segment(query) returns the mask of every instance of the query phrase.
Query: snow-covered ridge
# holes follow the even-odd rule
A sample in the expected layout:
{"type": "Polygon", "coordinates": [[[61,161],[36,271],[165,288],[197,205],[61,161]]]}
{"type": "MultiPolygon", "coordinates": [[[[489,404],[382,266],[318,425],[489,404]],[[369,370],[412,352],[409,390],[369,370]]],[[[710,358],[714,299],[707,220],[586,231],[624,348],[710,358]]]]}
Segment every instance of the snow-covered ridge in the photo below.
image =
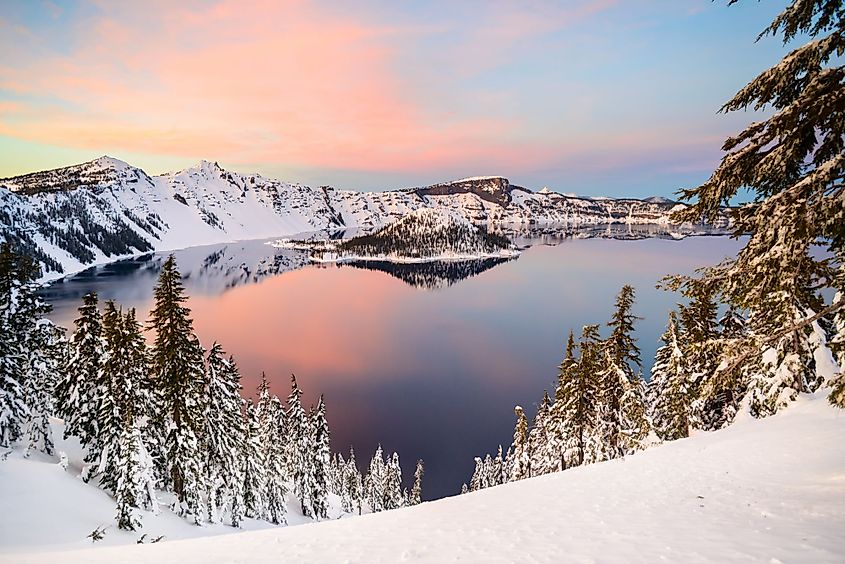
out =
{"type": "Polygon", "coordinates": [[[182,171],[153,176],[116,158],[102,157],[88,163],[0,180],[0,239],[14,241],[43,265],[46,279],[149,250],[166,250],[238,240],[277,237],[310,231],[354,227],[369,231],[420,209],[433,208],[449,211],[471,222],[492,226],[558,223],[590,225],[612,223],[667,225],[674,203],[628,199],[589,200],[547,191],[538,193],[513,185],[503,177],[476,177],[419,188],[381,192],[358,192],[288,183],[255,174],[242,174],[225,170],[216,163],[205,161],[182,171]]]}

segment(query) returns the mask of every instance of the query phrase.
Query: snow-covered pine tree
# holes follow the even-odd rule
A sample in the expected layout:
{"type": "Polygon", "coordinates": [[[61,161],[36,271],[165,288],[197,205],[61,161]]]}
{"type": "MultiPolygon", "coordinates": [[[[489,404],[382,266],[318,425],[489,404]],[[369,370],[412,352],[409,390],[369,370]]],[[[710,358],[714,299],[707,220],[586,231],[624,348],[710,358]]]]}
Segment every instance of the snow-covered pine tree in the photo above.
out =
{"type": "MultiPolygon", "coordinates": [[[[845,240],[842,229],[845,200],[845,124],[840,118],[845,100],[845,70],[841,57],[845,49],[845,13],[840,2],[827,0],[793,0],[760,35],[781,35],[785,44],[804,35],[810,40],[785,56],[778,64],[760,74],[722,107],[722,112],[771,108],[771,117],[752,124],[722,145],[727,154],[705,184],[682,191],[681,196],[692,204],[675,218],[686,221],[713,220],[742,189],[754,195],[753,202],[728,211],[734,236],[748,239],[736,257],[701,272],[699,279],[725,302],[749,313],[751,336],[727,348],[717,378],[722,390],[742,389],[744,379],[751,378],[750,410],[759,417],[776,412],[799,393],[810,391],[820,382],[810,355],[810,332],[804,330],[819,316],[831,314],[844,307],[842,302],[826,302],[822,290],[830,287],[835,269],[841,262],[845,240]],[[819,245],[826,246],[829,254],[813,251],[819,245]]],[[[675,276],[675,287],[686,288],[692,279],[675,276]]]]}
{"type": "Polygon", "coordinates": [[[244,506],[246,516],[255,519],[264,519],[266,515],[266,506],[264,496],[266,485],[266,462],[263,448],[261,442],[261,430],[254,403],[248,399],[245,411],[245,437],[241,458],[242,462],[244,506]]]}
{"type": "Polygon", "coordinates": [[[677,314],[671,310],[666,330],[661,337],[662,344],[657,350],[648,387],[648,394],[651,420],[655,431],[661,440],[673,440],[689,436],[690,390],[684,363],[684,357],[679,340],[677,314]]]}
{"type": "Polygon", "coordinates": [[[0,249],[0,445],[9,446],[13,442],[25,437],[28,451],[37,449],[52,455],[53,445],[49,416],[53,415],[52,392],[56,382],[58,368],[65,357],[65,345],[61,333],[45,316],[51,309],[37,294],[35,281],[39,274],[38,265],[28,257],[16,253],[8,243],[3,243],[0,249]]]}
{"type": "Polygon", "coordinates": [[[14,252],[8,243],[1,243],[0,248],[0,446],[9,447],[23,436],[23,428],[29,413],[24,392],[25,376],[23,352],[20,345],[23,339],[15,320],[18,296],[37,275],[37,268],[32,260],[14,252]]]}
{"type": "Polygon", "coordinates": [[[528,422],[523,409],[521,406],[515,406],[514,411],[516,417],[516,421],[512,445],[509,454],[511,473],[509,477],[509,481],[516,481],[531,477],[530,456],[530,445],[528,439],[528,422]]]}
{"type": "Polygon", "coordinates": [[[206,474],[209,485],[209,507],[214,509],[212,521],[220,522],[226,515],[233,527],[239,527],[244,517],[244,481],[242,456],[245,449],[245,435],[243,405],[239,371],[232,357],[227,360],[220,344],[215,342],[207,354],[206,368],[207,386],[207,399],[205,405],[204,445],[206,450],[206,474]]]}
{"type": "Polygon", "coordinates": [[[579,345],[579,358],[574,360],[574,354],[568,346],[567,357],[570,361],[564,361],[553,410],[559,427],[560,452],[563,459],[562,468],[567,468],[597,461],[600,443],[598,432],[598,417],[599,385],[597,377],[602,346],[599,336],[598,325],[588,325],[583,327],[579,345]]]}
{"type": "Polygon", "coordinates": [[[344,497],[344,486],[345,480],[346,462],[341,453],[335,453],[331,460],[329,475],[329,492],[341,497],[344,497]]]}
{"type": "Polygon", "coordinates": [[[483,461],[481,457],[474,457],[475,467],[474,471],[469,483],[469,491],[477,491],[486,487],[486,481],[484,475],[485,469],[483,461]]]}
{"type": "Polygon", "coordinates": [[[362,506],[364,498],[363,479],[357,465],[354,451],[351,447],[346,469],[344,473],[345,479],[345,492],[350,501],[351,507],[350,511],[357,509],[359,516],[362,512],[362,506]]]}
{"type": "Polygon", "coordinates": [[[417,505],[421,503],[422,481],[424,473],[424,464],[422,458],[417,461],[414,477],[414,481],[409,498],[409,505],[417,505]]]}
{"type": "Polygon", "coordinates": [[[493,469],[491,477],[491,481],[492,485],[501,485],[507,481],[504,471],[504,464],[502,446],[499,445],[496,457],[493,460],[493,469]]]}
{"type": "Polygon", "coordinates": [[[401,468],[398,455],[395,451],[385,464],[385,470],[383,478],[383,486],[382,490],[383,499],[382,506],[384,510],[396,509],[402,506],[404,502],[404,498],[402,490],[402,481],[401,468]]]}
{"type": "Polygon", "coordinates": [[[314,489],[314,471],[313,462],[314,458],[311,425],[301,402],[302,393],[297,384],[295,375],[291,376],[291,391],[288,398],[287,423],[287,459],[294,488],[294,494],[300,502],[303,515],[314,518],[315,514],[311,495],[314,489]]]}
{"type": "Polygon", "coordinates": [[[386,469],[382,448],[379,444],[371,460],[368,472],[365,478],[364,488],[366,497],[372,512],[378,512],[383,510],[384,489],[383,488],[386,469]]]}
{"type": "Polygon", "coordinates": [[[557,384],[555,390],[555,399],[550,408],[550,433],[548,439],[548,448],[549,456],[555,458],[550,461],[550,471],[559,471],[566,468],[566,463],[564,455],[566,447],[564,433],[565,423],[564,419],[565,415],[564,408],[567,404],[566,394],[572,384],[572,380],[575,376],[575,370],[577,370],[577,361],[575,357],[575,345],[574,332],[570,330],[568,337],[564,359],[559,367],[557,384]]]}
{"type": "MultiPolygon", "coordinates": [[[[550,411],[552,405],[551,400],[546,390],[544,390],[543,396],[538,406],[529,434],[530,467],[532,476],[542,475],[553,471],[559,458],[556,453],[552,453],[549,448],[553,446],[552,440],[553,435],[550,411]]],[[[492,458],[489,465],[492,472],[492,458]]]]}
{"type": "Polygon", "coordinates": [[[55,413],[53,393],[58,377],[59,368],[64,363],[67,356],[66,342],[63,336],[63,331],[43,317],[51,309],[35,294],[34,289],[30,292],[20,294],[19,314],[34,321],[21,344],[24,351],[24,365],[26,373],[24,390],[29,408],[29,419],[26,426],[26,444],[25,457],[34,450],[54,455],[54,442],[49,418],[55,413]]]}
{"type": "Polygon", "coordinates": [[[317,407],[311,419],[311,426],[313,450],[312,449],[313,459],[312,463],[313,475],[311,499],[315,518],[320,519],[327,518],[328,504],[329,476],[331,465],[331,456],[329,428],[326,418],[326,409],[322,393],[319,398],[317,407]]]}
{"type": "Polygon", "coordinates": [[[169,486],[176,495],[180,513],[190,516],[198,525],[207,514],[203,499],[204,481],[199,440],[204,424],[205,376],[204,371],[203,350],[194,332],[189,309],[183,305],[187,300],[173,254],[163,264],[154,293],[154,305],[150,315],[150,326],[155,332],[155,340],[151,352],[152,375],[160,395],[160,423],[164,431],[164,460],[169,486]]]}
{"type": "Polygon", "coordinates": [[[96,413],[101,387],[98,380],[101,357],[103,352],[101,316],[98,307],[98,296],[93,292],[83,296],[83,302],[79,309],[79,315],[74,322],[76,328],[70,342],[70,349],[67,361],[62,369],[63,375],[56,386],[55,395],[57,415],[65,420],[64,439],[73,436],[78,437],[83,447],[87,447],[97,437],[96,413]]]}
{"type": "Polygon", "coordinates": [[[288,469],[286,455],[285,434],[286,424],[284,408],[278,397],[274,395],[270,402],[269,417],[270,433],[263,434],[264,440],[270,439],[270,444],[266,451],[266,474],[268,487],[265,500],[270,521],[276,524],[286,524],[288,487],[287,489],[288,469]]]}
{"type": "Polygon", "coordinates": [[[600,383],[599,425],[603,443],[601,459],[609,459],[620,457],[643,448],[650,430],[645,411],[644,386],[640,373],[640,351],[633,336],[635,320],[640,319],[632,313],[635,296],[633,286],[624,285],[617,297],[614,314],[608,325],[611,329],[611,334],[605,344],[603,363],[598,375],[600,383]]]}
{"type": "Polygon", "coordinates": [[[86,464],[82,478],[86,480],[99,476],[99,485],[112,493],[116,493],[118,475],[116,467],[120,444],[125,425],[121,415],[121,403],[126,390],[125,371],[128,367],[126,351],[126,338],[122,314],[113,300],[108,300],[104,305],[102,320],[102,331],[103,351],[98,373],[96,377],[98,389],[96,397],[97,401],[93,414],[96,437],[89,443],[84,460],[86,464]]]}

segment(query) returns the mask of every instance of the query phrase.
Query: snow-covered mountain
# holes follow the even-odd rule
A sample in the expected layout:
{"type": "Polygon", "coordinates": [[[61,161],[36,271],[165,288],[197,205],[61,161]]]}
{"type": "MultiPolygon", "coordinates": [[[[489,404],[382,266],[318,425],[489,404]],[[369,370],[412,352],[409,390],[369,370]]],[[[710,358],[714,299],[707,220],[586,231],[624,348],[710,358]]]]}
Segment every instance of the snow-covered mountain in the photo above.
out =
{"type": "Polygon", "coordinates": [[[286,183],[254,174],[248,175],[227,171],[207,160],[182,171],[153,176],[122,161],[104,156],[88,163],[0,180],[0,238],[15,241],[41,262],[48,277],[79,270],[87,266],[146,251],[172,249],[237,240],[274,237],[318,230],[354,227],[368,231],[421,208],[442,208],[474,222],[492,226],[542,224],[668,224],[671,211],[679,204],[669,201],[622,199],[591,199],[568,196],[546,190],[535,192],[513,185],[502,177],[476,177],[425,187],[382,192],[359,192],[286,183]]]}
{"type": "Polygon", "coordinates": [[[110,528],[104,540],[92,546],[87,533],[113,521],[114,503],[102,490],[84,483],[43,454],[26,460],[16,450],[0,467],[0,561],[27,563],[135,562],[180,563],[300,561],[315,562],[563,562],[841,562],[845,549],[845,483],[845,450],[837,446],[845,429],[845,414],[818,394],[804,397],[775,416],[760,420],[747,418],[721,430],[663,444],[630,457],[577,468],[407,508],[309,525],[240,532],[221,525],[197,527],[167,511],[144,517],[145,528],[135,534],[110,528]],[[135,544],[142,534],[167,537],[159,544],[135,544]]]}

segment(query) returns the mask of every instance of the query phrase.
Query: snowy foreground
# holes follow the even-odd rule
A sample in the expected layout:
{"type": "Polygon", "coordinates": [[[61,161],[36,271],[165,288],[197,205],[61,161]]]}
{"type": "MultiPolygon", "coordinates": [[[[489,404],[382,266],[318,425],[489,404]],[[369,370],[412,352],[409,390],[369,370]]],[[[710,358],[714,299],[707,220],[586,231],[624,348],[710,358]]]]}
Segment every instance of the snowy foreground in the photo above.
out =
{"type": "MultiPolygon", "coordinates": [[[[743,419],[724,430],[662,445],[631,457],[523,481],[405,509],[311,525],[255,531],[141,545],[101,546],[121,533],[113,532],[97,546],[69,551],[70,539],[89,532],[98,521],[108,523],[114,509],[106,495],[69,477],[55,465],[10,458],[0,466],[0,562],[175,562],[389,562],[408,561],[431,562],[843,562],[845,555],[845,479],[845,412],[830,407],[823,396],[805,397],[776,416],[763,420],[743,419]]],[[[156,527],[166,526],[170,539],[192,535],[209,535],[221,530],[191,526],[170,515],[171,523],[156,522],[156,527]]]]}

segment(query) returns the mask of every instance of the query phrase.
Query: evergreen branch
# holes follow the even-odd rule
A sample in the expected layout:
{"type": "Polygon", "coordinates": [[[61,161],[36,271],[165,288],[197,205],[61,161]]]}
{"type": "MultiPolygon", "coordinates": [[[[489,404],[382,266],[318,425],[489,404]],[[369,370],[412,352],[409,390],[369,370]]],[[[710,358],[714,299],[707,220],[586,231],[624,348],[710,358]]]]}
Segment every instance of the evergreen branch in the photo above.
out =
{"type": "Polygon", "coordinates": [[[736,356],[726,368],[718,367],[715,372],[723,374],[729,374],[733,372],[746,360],[753,354],[757,353],[760,346],[770,343],[810,325],[820,319],[845,307],[845,297],[823,309],[819,312],[778,332],[772,334],[762,339],[751,339],[746,341],[746,350],[736,356]]]}

